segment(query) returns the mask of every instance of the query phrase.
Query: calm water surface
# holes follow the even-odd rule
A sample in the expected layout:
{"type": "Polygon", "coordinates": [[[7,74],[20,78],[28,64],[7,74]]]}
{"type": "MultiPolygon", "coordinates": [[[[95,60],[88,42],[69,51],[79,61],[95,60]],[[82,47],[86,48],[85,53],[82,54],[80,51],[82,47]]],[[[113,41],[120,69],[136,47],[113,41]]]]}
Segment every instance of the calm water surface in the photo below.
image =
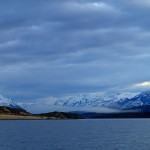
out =
{"type": "Polygon", "coordinates": [[[110,120],[105,119],[103,120],[65,120],[53,121],[49,120],[41,121],[0,121],[0,150],[150,150],[150,119],[108,119],[110,120]]]}

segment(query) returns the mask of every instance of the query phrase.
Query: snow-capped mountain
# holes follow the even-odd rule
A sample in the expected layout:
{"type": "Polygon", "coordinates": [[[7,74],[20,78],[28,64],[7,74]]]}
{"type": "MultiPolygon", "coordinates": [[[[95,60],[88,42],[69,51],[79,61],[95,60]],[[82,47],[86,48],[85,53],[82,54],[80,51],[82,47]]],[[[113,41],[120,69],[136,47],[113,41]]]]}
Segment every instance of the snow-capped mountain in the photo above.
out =
{"type": "Polygon", "coordinates": [[[7,106],[13,108],[21,108],[19,105],[12,100],[8,98],[3,97],[5,96],[0,95],[0,106],[7,106]]]}
{"type": "Polygon", "coordinates": [[[84,94],[80,94],[68,96],[58,99],[55,103],[55,105],[69,106],[74,107],[79,107],[88,106],[95,107],[100,106],[107,107],[111,107],[115,104],[116,104],[121,101],[124,101],[128,99],[131,99],[135,97],[141,93],[137,92],[107,92],[105,93],[100,93],[84,94]]]}
{"type": "Polygon", "coordinates": [[[146,105],[150,105],[150,92],[115,92],[110,91],[108,92],[91,93],[87,94],[75,94],[59,97],[51,97],[40,99],[37,100],[32,103],[30,103],[20,104],[21,107],[31,112],[37,113],[37,112],[58,111],[94,111],[99,112],[106,111],[123,110],[130,109],[133,107],[141,106],[146,105]]]}
{"type": "Polygon", "coordinates": [[[77,94],[68,95],[57,97],[50,97],[39,99],[32,101],[28,102],[21,103],[23,102],[17,103],[15,102],[10,99],[6,98],[1,95],[0,96],[0,106],[7,106],[13,108],[23,108],[30,112],[35,113],[43,112],[58,111],[83,111],[102,112],[126,110],[131,110],[137,108],[148,109],[145,111],[150,111],[150,110],[148,110],[150,107],[150,91],[148,92],[118,91],[108,91],[106,92],[91,93],[77,94]]]}
{"type": "Polygon", "coordinates": [[[137,95],[132,98],[128,99],[130,98],[127,98],[123,100],[119,100],[116,104],[118,105],[118,108],[123,109],[130,109],[143,106],[148,106],[149,105],[150,107],[150,92],[143,92],[137,95]]]}

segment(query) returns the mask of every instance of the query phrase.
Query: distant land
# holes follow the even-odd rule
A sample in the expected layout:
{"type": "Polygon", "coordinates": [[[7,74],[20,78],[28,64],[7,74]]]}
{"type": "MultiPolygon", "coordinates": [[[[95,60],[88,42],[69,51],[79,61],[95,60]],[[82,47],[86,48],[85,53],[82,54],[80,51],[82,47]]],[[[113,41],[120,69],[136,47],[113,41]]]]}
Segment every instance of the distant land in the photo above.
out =
{"type": "Polygon", "coordinates": [[[53,112],[38,114],[32,114],[21,108],[12,108],[4,106],[0,106],[0,120],[41,120],[52,119],[56,120],[61,119],[84,119],[84,116],[83,116],[79,114],[70,113],[62,112],[53,112]]]}
{"type": "Polygon", "coordinates": [[[123,92],[117,91],[118,92],[111,91],[107,92],[92,93],[84,94],[77,94],[69,95],[61,97],[50,97],[36,100],[32,102],[26,102],[22,103],[22,102],[19,103],[12,100],[4,97],[0,95],[0,119],[83,119],[90,118],[88,119],[103,118],[150,118],[150,91],[138,92],[132,91],[121,91],[123,92]]]}
{"type": "Polygon", "coordinates": [[[21,108],[12,108],[4,106],[0,106],[0,120],[59,120],[66,119],[64,120],[73,119],[94,119],[115,118],[150,118],[150,112],[127,112],[109,113],[104,113],[80,112],[52,112],[46,113],[34,114],[30,113],[25,110],[21,108]]]}

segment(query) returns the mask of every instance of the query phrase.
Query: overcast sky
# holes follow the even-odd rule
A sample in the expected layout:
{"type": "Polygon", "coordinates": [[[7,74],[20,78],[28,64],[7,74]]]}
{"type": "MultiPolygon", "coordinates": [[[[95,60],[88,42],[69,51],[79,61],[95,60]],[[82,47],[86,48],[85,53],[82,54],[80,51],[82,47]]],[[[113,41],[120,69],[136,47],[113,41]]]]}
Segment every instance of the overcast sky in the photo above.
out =
{"type": "Polygon", "coordinates": [[[118,86],[126,86],[139,83],[150,80],[150,1],[146,0],[88,0],[26,0],[22,1],[18,0],[0,0],[0,93],[16,100],[27,100],[50,96],[60,95],[62,94],[95,92],[118,86]]]}

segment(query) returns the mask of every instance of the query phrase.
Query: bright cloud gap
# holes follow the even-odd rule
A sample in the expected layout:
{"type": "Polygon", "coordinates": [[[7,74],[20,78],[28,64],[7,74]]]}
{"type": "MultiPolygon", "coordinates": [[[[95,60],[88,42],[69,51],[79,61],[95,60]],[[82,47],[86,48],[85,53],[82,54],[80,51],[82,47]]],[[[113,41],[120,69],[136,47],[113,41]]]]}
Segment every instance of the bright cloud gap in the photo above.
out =
{"type": "Polygon", "coordinates": [[[150,81],[146,81],[146,82],[139,83],[134,86],[141,87],[145,87],[150,86],[150,81]]]}

